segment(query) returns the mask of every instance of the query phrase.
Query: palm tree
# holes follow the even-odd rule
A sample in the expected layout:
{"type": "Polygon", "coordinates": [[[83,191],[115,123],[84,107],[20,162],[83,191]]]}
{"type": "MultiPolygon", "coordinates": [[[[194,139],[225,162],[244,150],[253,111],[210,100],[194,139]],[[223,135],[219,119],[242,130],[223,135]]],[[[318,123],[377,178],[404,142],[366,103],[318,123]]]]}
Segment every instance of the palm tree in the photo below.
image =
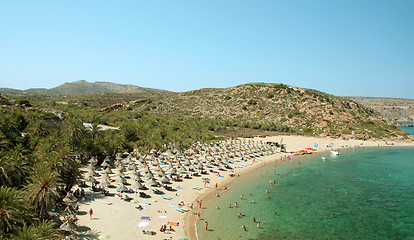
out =
{"type": "Polygon", "coordinates": [[[43,240],[56,239],[60,237],[59,230],[55,228],[55,224],[54,222],[44,221],[37,221],[32,225],[28,225],[24,224],[24,226],[20,229],[18,229],[12,239],[25,240],[43,240]]]}
{"type": "Polygon", "coordinates": [[[22,193],[18,190],[14,188],[5,187],[1,187],[0,190],[0,239],[13,230],[13,227],[17,225],[23,225],[25,219],[27,219],[30,215],[29,210],[27,205],[22,197],[22,193]]]}
{"type": "Polygon", "coordinates": [[[36,137],[40,137],[44,136],[48,134],[48,130],[46,128],[46,123],[45,121],[41,119],[42,120],[37,120],[33,122],[30,123],[28,127],[29,132],[31,136],[36,137]]]}
{"type": "Polygon", "coordinates": [[[73,150],[78,146],[81,141],[85,136],[86,132],[82,122],[81,120],[71,118],[65,125],[64,134],[71,144],[73,150]]]}
{"type": "Polygon", "coordinates": [[[9,151],[0,151],[0,186],[4,185],[5,186],[19,186],[23,182],[25,177],[29,170],[29,167],[27,161],[27,154],[20,144],[18,144],[9,151]]]}
{"type": "Polygon", "coordinates": [[[97,140],[101,139],[103,135],[101,129],[102,128],[95,123],[93,123],[90,130],[91,135],[93,140],[97,140]]]}
{"type": "Polygon", "coordinates": [[[34,168],[33,173],[29,176],[28,180],[28,184],[24,188],[26,192],[28,202],[32,205],[39,210],[40,215],[42,218],[45,208],[55,199],[59,197],[58,189],[60,188],[62,184],[59,181],[58,175],[54,169],[53,171],[47,163],[38,163],[34,168]]]}
{"type": "Polygon", "coordinates": [[[61,158],[57,161],[56,170],[59,176],[59,177],[64,185],[64,188],[66,192],[70,190],[82,177],[81,170],[80,172],[81,163],[78,159],[72,156],[73,157],[63,157],[61,158]]]}

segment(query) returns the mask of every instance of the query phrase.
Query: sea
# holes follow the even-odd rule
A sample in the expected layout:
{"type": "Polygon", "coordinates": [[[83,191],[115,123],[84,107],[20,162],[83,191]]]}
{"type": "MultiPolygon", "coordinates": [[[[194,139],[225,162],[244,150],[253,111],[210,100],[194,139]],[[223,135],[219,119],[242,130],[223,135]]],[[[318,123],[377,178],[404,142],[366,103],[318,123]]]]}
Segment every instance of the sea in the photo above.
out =
{"type": "MultiPolygon", "coordinates": [[[[408,133],[409,134],[414,135],[414,127],[397,127],[400,129],[408,133]]],[[[407,125],[414,125],[414,122],[401,122],[402,124],[407,125]]]]}
{"type": "Polygon", "coordinates": [[[227,190],[206,204],[196,225],[198,239],[335,239],[414,239],[414,148],[393,146],[381,148],[361,148],[342,150],[337,157],[328,152],[305,156],[282,162],[279,160],[239,177],[227,190]],[[208,224],[208,230],[204,230],[206,220],[208,224]]]}

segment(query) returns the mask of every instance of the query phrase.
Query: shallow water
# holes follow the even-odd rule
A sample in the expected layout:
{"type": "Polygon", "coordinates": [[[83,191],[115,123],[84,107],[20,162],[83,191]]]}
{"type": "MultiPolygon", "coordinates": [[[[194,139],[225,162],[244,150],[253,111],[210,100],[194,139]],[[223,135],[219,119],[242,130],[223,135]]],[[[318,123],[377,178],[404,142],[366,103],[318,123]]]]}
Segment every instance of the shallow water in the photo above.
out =
{"type": "Polygon", "coordinates": [[[230,190],[207,204],[207,208],[202,214],[202,220],[198,222],[198,239],[365,239],[414,239],[414,148],[373,148],[342,151],[340,156],[332,156],[328,153],[305,157],[280,164],[267,166],[240,177],[240,181],[232,186],[230,190]],[[204,221],[209,223],[209,231],[204,230],[204,221]],[[227,208],[230,202],[233,207],[235,202],[239,203],[238,207],[227,208]],[[261,222],[259,229],[253,218],[261,222]],[[277,182],[271,186],[268,182],[272,180],[277,182]],[[242,225],[246,226],[246,232],[242,231],[242,225]],[[240,213],[245,214],[240,218],[236,217],[240,213]],[[245,195],[243,200],[239,199],[241,194],[245,195]],[[321,159],[322,155],[326,157],[325,161],[321,159]]]}

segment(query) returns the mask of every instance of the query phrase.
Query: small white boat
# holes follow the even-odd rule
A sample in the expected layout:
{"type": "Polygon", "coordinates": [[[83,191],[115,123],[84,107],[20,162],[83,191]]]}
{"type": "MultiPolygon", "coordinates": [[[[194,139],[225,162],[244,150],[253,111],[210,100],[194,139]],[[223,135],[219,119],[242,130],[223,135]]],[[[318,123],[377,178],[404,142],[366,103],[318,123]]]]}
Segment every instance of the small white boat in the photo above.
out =
{"type": "Polygon", "coordinates": [[[330,151],[332,155],[339,155],[341,154],[337,151],[330,151]]]}

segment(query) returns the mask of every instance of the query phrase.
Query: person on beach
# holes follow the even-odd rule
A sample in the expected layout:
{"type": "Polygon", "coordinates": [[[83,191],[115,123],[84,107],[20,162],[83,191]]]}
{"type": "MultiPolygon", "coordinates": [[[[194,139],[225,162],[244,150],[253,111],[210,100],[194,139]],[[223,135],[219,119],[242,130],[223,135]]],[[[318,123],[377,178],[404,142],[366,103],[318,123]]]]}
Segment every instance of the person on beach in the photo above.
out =
{"type": "Polygon", "coordinates": [[[89,211],[90,219],[92,219],[93,211],[93,209],[91,207],[89,211]]]}
{"type": "Polygon", "coordinates": [[[260,228],[260,222],[257,223],[257,228],[260,228]]]}
{"type": "Polygon", "coordinates": [[[205,230],[208,230],[208,222],[206,220],[205,225],[205,230]]]}
{"type": "Polygon", "coordinates": [[[238,205],[238,203],[236,201],[234,205],[236,208],[238,205]]]}
{"type": "Polygon", "coordinates": [[[230,209],[232,207],[230,203],[228,206],[230,209]]]}
{"type": "Polygon", "coordinates": [[[242,225],[243,232],[244,231],[246,231],[246,229],[245,225],[242,225]]]}
{"type": "Polygon", "coordinates": [[[200,212],[197,213],[197,218],[200,219],[200,212]]]}
{"type": "Polygon", "coordinates": [[[256,222],[256,220],[257,219],[253,218],[253,222],[256,222]]]}
{"type": "Polygon", "coordinates": [[[244,196],[243,197],[243,193],[240,198],[242,200],[244,196]]]}

